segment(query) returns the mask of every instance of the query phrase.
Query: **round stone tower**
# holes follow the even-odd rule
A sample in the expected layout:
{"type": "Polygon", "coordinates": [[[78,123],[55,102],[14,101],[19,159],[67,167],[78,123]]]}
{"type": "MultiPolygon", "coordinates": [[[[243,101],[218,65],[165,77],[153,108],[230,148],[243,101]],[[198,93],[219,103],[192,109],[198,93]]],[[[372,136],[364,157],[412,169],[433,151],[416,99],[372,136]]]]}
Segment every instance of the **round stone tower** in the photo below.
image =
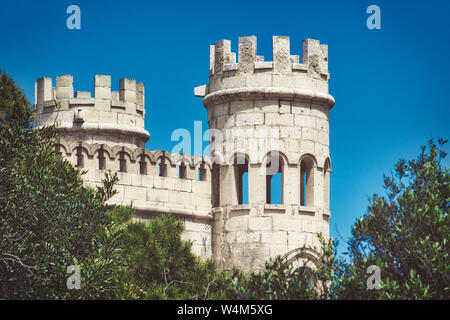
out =
{"type": "Polygon", "coordinates": [[[235,265],[245,269],[260,269],[268,259],[282,254],[291,259],[297,250],[305,246],[318,246],[317,232],[329,237],[329,180],[331,169],[329,150],[329,112],[335,101],[328,93],[328,58],[327,45],[321,45],[318,40],[307,39],[302,42],[302,64],[298,55],[290,55],[290,37],[273,36],[273,61],[264,61],[264,56],[258,56],[256,36],[239,37],[238,62],[229,40],[220,40],[210,47],[210,59],[209,84],[195,88],[195,96],[204,97],[203,103],[207,110],[210,129],[210,149],[213,162],[212,176],[213,232],[213,256],[220,269],[229,270],[235,265]]]}
{"type": "Polygon", "coordinates": [[[56,147],[66,149],[58,151],[62,156],[66,157],[77,166],[87,169],[110,169],[116,171],[124,171],[127,161],[130,166],[140,164],[137,162],[132,163],[124,157],[135,154],[137,148],[140,153],[150,136],[144,127],[145,110],[144,103],[144,84],[131,79],[120,79],[119,87],[121,91],[111,92],[111,77],[107,75],[96,75],[94,97],[91,97],[91,92],[76,92],[74,97],[73,80],[72,75],[61,75],[56,78],[56,87],[52,87],[52,78],[41,78],[36,82],[35,95],[36,127],[47,125],[56,124],[57,130],[62,134],[56,147]],[[117,153],[119,161],[108,161],[106,154],[113,158],[117,153]],[[95,153],[99,161],[92,161],[95,153]],[[59,109],[55,103],[55,101],[59,102],[59,109]]]}

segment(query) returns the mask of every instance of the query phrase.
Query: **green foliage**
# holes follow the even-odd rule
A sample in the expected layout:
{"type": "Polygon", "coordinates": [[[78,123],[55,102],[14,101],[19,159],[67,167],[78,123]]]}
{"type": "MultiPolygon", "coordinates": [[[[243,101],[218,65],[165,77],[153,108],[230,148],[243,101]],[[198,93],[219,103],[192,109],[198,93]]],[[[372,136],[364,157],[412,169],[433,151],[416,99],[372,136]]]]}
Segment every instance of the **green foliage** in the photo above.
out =
{"type": "MultiPolygon", "coordinates": [[[[123,250],[127,263],[126,271],[122,277],[122,283],[126,284],[123,298],[146,299],[202,299],[211,298],[211,292],[215,292],[217,285],[216,279],[219,275],[211,261],[203,262],[191,252],[191,243],[182,240],[181,235],[184,230],[184,224],[170,216],[164,215],[151,219],[147,222],[139,222],[129,223],[127,227],[123,250]]],[[[123,217],[130,217],[125,211],[123,216],[118,217],[118,220],[124,221],[123,217]]],[[[214,297],[220,296],[220,291],[214,297]]]]}
{"type": "Polygon", "coordinates": [[[58,137],[54,126],[35,129],[33,125],[33,113],[26,98],[5,73],[0,73],[0,292],[0,298],[38,299],[155,298],[166,299],[171,298],[208,299],[215,285],[216,272],[212,261],[202,262],[191,251],[191,244],[180,239],[184,224],[171,217],[156,218],[147,223],[129,223],[134,211],[129,207],[118,207],[106,204],[107,200],[114,195],[114,186],[118,176],[107,173],[102,186],[95,189],[83,185],[82,172],[55,155],[54,142],[58,137]],[[81,290],[68,290],[66,285],[67,269],[71,264],[81,268],[81,290]]]}
{"type": "Polygon", "coordinates": [[[450,231],[449,208],[450,191],[449,184],[449,170],[440,164],[447,154],[440,148],[447,142],[439,138],[438,145],[430,140],[427,147],[423,146],[418,159],[410,161],[401,160],[396,164],[394,177],[384,177],[387,198],[375,195],[371,198],[367,213],[354,224],[349,242],[349,259],[337,258],[333,252],[333,243],[321,239],[322,249],[315,255],[316,259],[309,257],[307,248],[302,249],[297,258],[305,262],[295,267],[287,261],[278,257],[266,263],[265,267],[262,271],[245,273],[235,268],[231,276],[225,278],[223,284],[227,297],[234,299],[449,299],[450,271],[449,251],[449,237],[450,231]],[[366,271],[370,265],[378,266],[381,271],[381,289],[368,289],[367,282],[370,275],[366,271]]]}
{"type": "Polygon", "coordinates": [[[64,160],[55,155],[54,142],[57,135],[54,126],[37,129],[33,129],[33,114],[25,97],[5,73],[0,73],[0,270],[0,298],[41,299],[68,298],[100,298],[111,297],[118,284],[114,276],[115,265],[120,263],[115,246],[122,233],[113,223],[107,212],[112,206],[105,205],[105,201],[113,194],[112,186],[117,178],[107,176],[104,186],[96,189],[83,186],[80,171],[64,160]],[[82,290],[68,290],[66,286],[67,267],[75,264],[81,268],[82,290]]]}
{"type": "Polygon", "coordinates": [[[371,198],[367,213],[354,224],[349,242],[349,256],[347,260],[335,258],[334,243],[319,236],[321,248],[301,248],[293,263],[280,257],[270,260],[263,270],[246,272],[235,269],[228,275],[217,271],[211,261],[202,261],[191,252],[191,243],[182,240],[183,223],[170,216],[163,215],[145,222],[130,222],[135,212],[131,207],[119,207],[106,203],[113,196],[117,176],[107,173],[101,187],[93,188],[84,186],[81,171],[55,155],[54,142],[58,136],[54,126],[35,129],[33,125],[33,113],[27,100],[7,74],[0,72],[0,299],[294,299],[449,299],[450,270],[449,255],[450,222],[449,217],[449,170],[440,164],[447,154],[440,148],[447,142],[440,139],[437,144],[431,141],[422,150],[417,160],[397,162],[394,176],[384,178],[387,197],[381,197],[376,194],[371,198]],[[81,290],[70,290],[66,287],[67,269],[71,264],[81,268],[81,290]],[[381,268],[381,290],[367,290],[367,267],[375,265],[381,268]]]}
{"type": "Polygon", "coordinates": [[[395,167],[395,174],[391,177],[385,177],[383,181],[388,197],[381,197],[376,194],[371,198],[367,213],[354,224],[349,245],[349,255],[351,261],[347,264],[342,262],[336,265],[335,297],[341,299],[449,299],[450,272],[449,247],[450,222],[449,213],[450,190],[449,183],[449,170],[440,164],[447,154],[441,147],[447,142],[440,138],[437,144],[430,139],[428,146],[423,146],[417,160],[408,161],[400,160],[395,167]],[[381,270],[381,290],[367,290],[366,280],[368,276],[365,271],[371,265],[378,265],[381,270]]]}
{"type": "Polygon", "coordinates": [[[333,243],[331,239],[325,240],[320,233],[319,238],[322,247],[318,250],[304,247],[298,252],[293,261],[288,260],[279,256],[265,263],[265,268],[256,272],[252,271],[245,273],[235,267],[230,276],[226,276],[222,284],[228,298],[240,300],[272,300],[276,299],[287,300],[312,299],[327,299],[331,293],[329,289],[333,271],[333,266],[334,256],[333,243]]]}

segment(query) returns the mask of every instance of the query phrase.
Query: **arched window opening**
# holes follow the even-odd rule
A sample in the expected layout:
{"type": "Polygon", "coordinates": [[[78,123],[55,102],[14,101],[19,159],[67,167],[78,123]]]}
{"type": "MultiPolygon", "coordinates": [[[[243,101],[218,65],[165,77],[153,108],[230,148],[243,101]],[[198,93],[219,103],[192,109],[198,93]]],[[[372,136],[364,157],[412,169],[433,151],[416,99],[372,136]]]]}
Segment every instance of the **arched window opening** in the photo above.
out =
{"type": "Polygon", "coordinates": [[[202,163],[199,168],[198,173],[198,180],[201,181],[206,181],[207,179],[207,171],[204,163],[202,163]]]}
{"type": "Polygon", "coordinates": [[[283,189],[284,181],[282,163],[278,155],[272,155],[268,160],[266,166],[266,204],[283,204],[283,189]]]}
{"type": "Polygon", "coordinates": [[[55,152],[58,157],[62,158],[62,154],[61,147],[62,146],[58,145],[57,144],[55,152]]]}
{"type": "Polygon", "coordinates": [[[167,175],[167,166],[164,159],[162,159],[159,165],[159,176],[164,177],[168,176],[167,175]]]}
{"type": "Polygon", "coordinates": [[[123,151],[121,151],[119,157],[119,171],[122,172],[127,172],[126,160],[125,156],[125,152],[123,151]]]}
{"type": "Polygon", "coordinates": [[[103,147],[98,151],[98,160],[99,170],[105,170],[106,168],[106,156],[105,158],[103,147]]]}
{"type": "Polygon", "coordinates": [[[330,210],[330,176],[331,168],[330,161],[331,160],[327,159],[324,166],[324,206],[325,210],[330,210]]]}
{"type": "Polygon", "coordinates": [[[140,157],[140,163],[139,161],[140,169],[140,174],[142,174],[146,175],[147,173],[147,162],[145,161],[145,157],[146,156],[142,155],[140,157]]]}
{"type": "Polygon", "coordinates": [[[234,166],[235,177],[237,194],[238,204],[248,204],[248,162],[244,155],[240,154],[235,157],[234,166]]]}
{"type": "Polygon", "coordinates": [[[182,162],[179,167],[179,178],[182,179],[186,179],[187,177],[187,169],[186,165],[182,162]]]}
{"type": "Polygon", "coordinates": [[[247,170],[243,172],[241,179],[242,183],[242,188],[241,195],[242,199],[241,204],[247,204],[249,203],[248,196],[248,189],[249,191],[248,184],[248,168],[247,170]]]}
{"type": "Polygon", "coordinates": [[[300,170],[300,179],[301,177],[300,186],[300,191],[301,197],[300,202],[302,206],[306,206],[313,207],[314,205],[314,164],[313,160],[309,158],[306,158],[301,161],[300,170]]]}
{"type": "Polygon", "coordinates": [[[212,186],[212,206],[215,207],[219,207],[220,205],[220,165],[216,163],[213,163],[212,166],[211,174],[212,186]]]}
{"type": "Polygon", "coordinates": [[[76,167],[83,168],[84,168],[84,157],[82,151],[82,147],[80,146],[78,146],[76,150],[76,167]]]}

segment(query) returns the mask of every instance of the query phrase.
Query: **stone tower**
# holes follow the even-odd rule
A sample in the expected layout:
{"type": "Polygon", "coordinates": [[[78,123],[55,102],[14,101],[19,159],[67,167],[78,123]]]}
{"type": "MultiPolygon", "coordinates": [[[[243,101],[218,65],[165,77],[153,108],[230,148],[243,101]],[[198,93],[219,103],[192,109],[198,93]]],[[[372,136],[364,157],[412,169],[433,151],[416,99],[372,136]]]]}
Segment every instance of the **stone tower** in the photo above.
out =
{"type": "Polygon", "coordinates": [[[211,169],[208,157],[173,154],[166,151],[145,149],[145,144],[150,135],[144,127],[145,112],[144,97],[144,85],[131,79],[120,79],[118,92],[111,91],[111,76],[95,75],[95,92],[74,92],[74,84],[72,75],[61,75],[56,78],[56,85],[54,88],[51,77],[37,79],[35,93],[36,127],[55,124],[61,135],[56,144],[58,154],[75,166],[87,172],[82,176],[86,184],[96,186],[101,184],[107,169],[116,172],[119,180],[115,187],[117,193],[109,202],[124,205],[132,205],[136,211],[136,220],[145,220],[159,215],[170,214],[183,221],[185,225],[184,239],[193,242],[192,251],[203,259],[212,258],[211,239],[212,220],[211,209],[211,169]]]}
{"type": "Polygon", "coordinates": [[[263,56],[257,55],[257,41],[255,36],[239,37],[238,55],[231,51],[231,41],[222,39],[210,47],[209,84],[195,88],[195,95],[203,97],[203,104],[208,112],[208,119],[211,131],[210,138],[212,161],[212,211],[214,215],[212,240],[213,256],[220,269],[229,270],[234,265],[253,270],[263,267],[265,261],[277,255],[283,255],[290,260],[303,245],[319,246],[315,234],[320,232],[329,237],[329,182],[331,167],[329,152],[329,112],[334,104],[334,98],[328,94],[328,48],[317,40],[305,39],[302,45],[302,64],[298,55],[290,55],[290,37],[273,36],[273,61],[265,61],[263,56]],[[272,182],[276,174],[282,180],[278,185],[272,182]],[[276,192],[280,201],[273,203],[276,192]],[[248,195],[248,201],[244,204],[244,195],[248,195]]]}
{"type": "Polygon", "coordinates": [[[195,88],[194,94],[201,97],[208,112],[211,158],[202,155],[172,154],[166,151],[144,149],[150,135],[144,126],[145,109],[143,84],[131,79],[120,79],[118,92],[111,91],[111,76],[96,75],[94,96],[89,92],[74,92],[72,75],[57,76],[55,88],[51,78],[40,78],[36,83],[35,107],[37,127],[54,124],[62,135],[56,145],[58,154],[86,172],[83,178],[88,185],[101,185],[106,170],[117,172],[119,181],[115,187],[118,193],[109,201],[117,204],[132,205],[136,211],[136,219],[143,220],[169,213],[185,223],[184,239],[192,242],[192,251],[203,259],[213,258],[220,269],[229,270],[235,265],[245,269],[260,269],[269,258],[280,254],[292,261],[297,250],[305,245],[318,245],[315,234],[319,232],[329,236],[329,180],[331,169],[329,153],[329,111],[334,104],[334,98],[328,94],[327,46],[311,39],[303,40],[302,64],[298,55],[290,55],[289,37],[273,37],[273,61],[264,61],[264,57],[257,55],[256,37],[239,37],[238,62],[229,40],[222,40],[210,47],[210,84],[195,88]]]}
{"type": "MultiPolygon", "coordinates": [[[[67,151],[71,154],[73,144],[79,144],[74,155],[74,162],[83,167],[80,163],[85,160],[80,149],[93,144],[101,145],[106,149],[119,148],[128,149],[143,148],[150,135],[144,128],[145,109],[144,104],[144,84],[131,79],[121,79],[119,84],[120,92],[111,92],[111,77],[106,75],[96,75],[94,97],[91,97],[91,92],[76,92],[74,97],[73,80],[73,75],[61,75],[56,78],[56,86],[52,88],[52,78],[40,78],[36,83],[36,104],[37,118],[36,125],[39,126],[52,124],[58,121],[58,131],[62,133],[61,140],[61,147],[71,149],[67,151]],[[54,101],[60,101],[60,107],[57,111],[54,101]]],[[[115,170],[115,166],[107,169],[115,170]]],[[[112,155],[112,150],[107,152],[112,155]]]]}

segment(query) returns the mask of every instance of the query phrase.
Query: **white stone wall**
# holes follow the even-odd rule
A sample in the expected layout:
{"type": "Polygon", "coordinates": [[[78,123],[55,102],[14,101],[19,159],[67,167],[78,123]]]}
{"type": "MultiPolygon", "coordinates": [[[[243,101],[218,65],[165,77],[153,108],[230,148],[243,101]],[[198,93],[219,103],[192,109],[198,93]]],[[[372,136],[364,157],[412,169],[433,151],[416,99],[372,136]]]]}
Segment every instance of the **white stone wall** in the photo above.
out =
{"type": "Polygon", "coordinates": [[[133,206],[137,213],[136,219],[149,219],[158,214],[171,214],[185,223],[184,239],[192,241],[194,253],[205,259],[212,258],[211,237],[212,222],[211,205],[211,169],[209,159],[201,157],[191,157],[184,155],[172,155],[167,152],[145,150],[144,146],[149,137],[144,125],[145,111],[145,93],[144,85],[132,79],[121,79],[118,92],[111,92],[111,76],[96,75],[94,96],[89,92],[74,92],[72,75],[65,75],[56,77],[56,87],[52,87],[52,78],[40,78],[36,84],[36,96],[37,126],[56,124],[58,131],[62,133],[57,145],[58,153],[75,165],[88,172],[83,176],[88,185],[100,185],[107,169],[117,173],[119,181],[115,187],[117,194],[109,201],[112,203],[133,206]],[[186,166],[186,177],[179,177],[179,168],[182,163],[186,166]],[[166,164],[166,173],[160,177],[159,164],[166,164]],[[199,168],[205,169],[200,182],[199,168]],[[54,99],[61,104],[57,110],[54,99]],[[119,164],[124,160],[124,168],[119,164]]]}
{"type": "Polygon", "coordinates": [[[140,148],[131,149],[118,146],[111,148],[105,145],[82,143],[68,146],[61,140],[57,146],[62,156],[70,161],[73,165],[77,167],[77,148],[81,148],[83,159],[82,169],[88,171],[83,177],[87,184],[94,186],[101,185],[101,181],[104,177],[107,169],[117,173],[119,180],[115,187],[117,194],[108,202],[121,205],[132,205],[137,213],[136,219],[149,219],[156,215],[163,214],[170,214],[185,222],[185,231],[182,239],[192,241],[194,253],[204,259],[212,258],[211,233],[213,217],[211,213],[211,169],[207,159],[200,157],[190,157],[178,155],[172,155],[166,152],[145,150],[140,148]],[[106,170],[99,170],[99,150],[103,150],[106,161],[106,170]],[[120,167],[119,160],[121,151],[125,154],[126,168],[127,172],[119,172],[120,167]],[[160,163],[166,163],[168,171],[166,176],[159,176],[159,167],[160,163]],[[186,178],[179,178],[179,167],[182,163],[186,165],[186,178]],[[146,164],[146,173],[140,173],[142,157],[146,164]],[[200,168],[204,169],[206,173],[201,181],[199,173],[200,168]],[[72,150],[71,154],[65,150],[72,150]]]}
{"type": "Polygon", "coordinates": [[[304,101],[288,100],[256,100],[234,101],[219,104],[208,107],[209,128],[221,130],[224,143],[214,143],[215,151],[222,154],[226,160],[231,158],[233,153],[242,151],[249,155],[251,162],[260,162],[268,152],[273,151],[270,144],[272,137],[275,141],[272,145],[285,155],[290,163],[295,163],[299,161],[302,154],[313,154],[321,167],[329,156],[329,107],[304,101]],[[262,137],[266,137],[268,143],[264,144],[257,141],[262,137]],[[226,148],[234,146],[231,150],[226,148]]]}
{"type": "Polygon", "coordinates": [[[300,248],[305,245],[320,248],[316,233],[321,232],[327,237],[329,227],[327,215],[317,213],[314,208],[299,207],[287,205],[264,204],[262,205],[240,205],[213,209],[214,215],[213,237],[214,241],[214,257],[217,264],[222,270],[231,270],[234,265],[253,270],[260,269],[267,260],[278,255],[282,256],[292,250],[300,248]]]}
{"type": "Polygon", "coordinates": [[[212,179],[213,185],[218,185],[220,198],[214,209],[213,242],[213,254],[216,262],[222,269],[229,270],[235,265],[245,269],[258,269],[264,267],[264,262],[271,258],[305,246],[319,246],[316,235],[320,232],[329,237],[329,182],[331,167],[329,151],[329,112],[334,103],[333,97],[328,94],[328,49],[317,40],[307,39],[302,42],[302,65],[299,56],[290,54],[289,37],[273,37],[273,61],[264,61],[263,57],[257,55],[256,37],[239,37],[238,58],[231,50],[231,42],[227,40],[217,41],[210,51],[210,84],[195,88],[195,95],[204,97],[203,103],[207,110],[211,134],[212,161],[220,165],[219,174],[212,179]],[[266,176],[272,170],[266,167],[270,161],[280,163],[279,171],[282,175],[281,189],[281,204],[269,204],[267,197],[268,193],[278,191],[268,188],[266,176]],[[240,175],[243,166],[248,173],[248,204],[240,203],[241,186],[240,175]]]}

